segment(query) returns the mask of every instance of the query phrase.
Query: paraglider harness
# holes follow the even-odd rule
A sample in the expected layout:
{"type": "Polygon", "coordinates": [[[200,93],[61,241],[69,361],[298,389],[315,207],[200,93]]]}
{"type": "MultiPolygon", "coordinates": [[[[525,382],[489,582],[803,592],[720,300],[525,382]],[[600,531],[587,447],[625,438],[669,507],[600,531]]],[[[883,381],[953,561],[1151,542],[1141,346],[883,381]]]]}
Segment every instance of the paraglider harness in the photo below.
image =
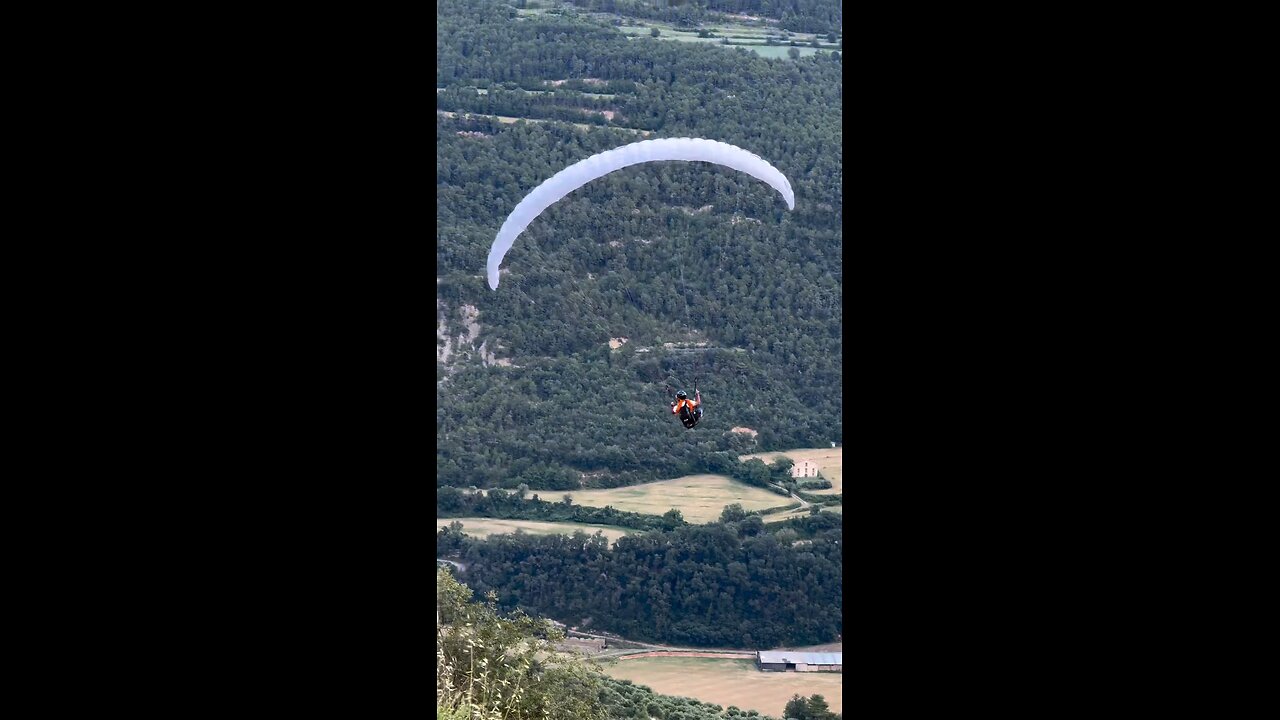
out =
{"type": "Polygon", "coordinates": [[[683,425],[688,429],[695,427],[702,418],[703,412],[700,394],[697,388],[696,378],[694,382],[695,400],[691,401],[687,398],[679,398],[671,403],[671,412],[678,415],[683,425]]]}

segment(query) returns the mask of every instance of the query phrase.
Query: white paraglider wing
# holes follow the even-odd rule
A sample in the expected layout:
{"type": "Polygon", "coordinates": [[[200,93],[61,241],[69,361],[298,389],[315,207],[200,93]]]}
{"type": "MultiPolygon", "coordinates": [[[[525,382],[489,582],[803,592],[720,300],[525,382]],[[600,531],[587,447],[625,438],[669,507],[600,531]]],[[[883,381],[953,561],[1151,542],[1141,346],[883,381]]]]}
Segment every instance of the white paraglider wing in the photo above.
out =
{"type": "Polygon", "coordinates": [[[685,138],[640,141],[600,153],[571,165],[544,182],[523,198],[504,222],[493,242],[487,259],[487,275],[490,288],[495,290],[499,283],[499,270],[502,259],[512,246],[517,236],[545,209],[578,188],[613,171],[639,163],[668,160],[701,161],[726,166],[748,174],[770,185],[783,196],[789,209],[794,209],[794,194],[788,178],[762,158],[739,147],[713,140],[685,138]]]}

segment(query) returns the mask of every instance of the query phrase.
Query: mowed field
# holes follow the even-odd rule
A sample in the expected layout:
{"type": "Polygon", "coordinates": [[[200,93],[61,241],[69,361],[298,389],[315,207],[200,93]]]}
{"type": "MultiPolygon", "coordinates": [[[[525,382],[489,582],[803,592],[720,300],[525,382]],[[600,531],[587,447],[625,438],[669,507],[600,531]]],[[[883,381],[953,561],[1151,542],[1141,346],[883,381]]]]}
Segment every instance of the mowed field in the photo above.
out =
{"type": "Polygon", "coordinates": [[[673,508],[679,509],[685,521],[692,523],[706,523],[718,520],[725,505],[738,503],[746,510],[750,511],[785,505],[792,501],[785,497],[762,489],[736,482],[724,475],[702,474],[620,488],[570,491],[573,501],[580,505],[595,507],[611,506],[619,510],[661,515],[673,508]]]}
{"type": "Polygon", "coordinates": [[[565,534],[570,535],[579,529],[592,536],[598,530],[612,542],[617,540],[625,535],[640,532],[631,529],[612,526],[594,525],[566,522],[553,522],[499,519],[474,517],[465,518],[437,518],[437,531],[455,521],[463,523],[463,533],[481,538],[496,534],[512,534],[518,529],[526,533],[542,535],[551,534],[565,534]]]}
{"type": "Polygon", "coordinates": [[[662,694],[687,697],[728,707],[733,705],[745,710],[753,710],[775,717],[780,717],[788,701],[796,694],[808,697],[814,694],[822,695],[833,712],[842,713],[842,673],[759,672],[753,660],[730,660],[695,658],[655,657],[620,662],[605,668],[606,673],[614,678],[630,680],[662,694]]]}
{"type": "Polygon", "coordinates": [[[823,477],[832,482],[832,488],[820,490],[807,490],[806,492],[817,494],[842,494],[843,447],[835,448],[799,449],[774,452],[759,453],[740,456],[740,460],[745,461],[752,458],[758,458],[767,464],[772,462],[780,456],[786,456],[798,464],[805,460],[815,463],[823,477]]]}

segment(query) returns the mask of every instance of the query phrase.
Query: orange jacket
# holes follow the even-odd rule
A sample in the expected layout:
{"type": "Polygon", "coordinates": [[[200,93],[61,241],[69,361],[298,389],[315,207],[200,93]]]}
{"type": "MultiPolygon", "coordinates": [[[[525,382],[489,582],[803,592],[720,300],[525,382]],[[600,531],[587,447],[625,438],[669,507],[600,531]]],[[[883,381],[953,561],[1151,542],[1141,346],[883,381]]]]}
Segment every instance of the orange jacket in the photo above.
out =
{"type": "Polygon", "coordinates": [[[672,407],[672,414],[678,414],[680,409],[687,406],[691,411],[697,407],[699,403],[697,401],[686,398],[684,399],[678,399],[672,407]]]}

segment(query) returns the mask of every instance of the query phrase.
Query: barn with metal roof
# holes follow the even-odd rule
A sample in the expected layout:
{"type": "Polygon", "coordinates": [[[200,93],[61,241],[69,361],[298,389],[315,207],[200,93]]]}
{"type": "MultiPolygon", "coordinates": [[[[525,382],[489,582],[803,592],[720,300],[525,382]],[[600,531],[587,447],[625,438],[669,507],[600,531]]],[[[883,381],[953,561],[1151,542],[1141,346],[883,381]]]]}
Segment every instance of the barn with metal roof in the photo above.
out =
{"type": "Polygon", "coordinates": [[[757,651],[757,666],[760,671],[830,672],[842,672],[842,652],[825,653],[790,651],[757,651]]]}

